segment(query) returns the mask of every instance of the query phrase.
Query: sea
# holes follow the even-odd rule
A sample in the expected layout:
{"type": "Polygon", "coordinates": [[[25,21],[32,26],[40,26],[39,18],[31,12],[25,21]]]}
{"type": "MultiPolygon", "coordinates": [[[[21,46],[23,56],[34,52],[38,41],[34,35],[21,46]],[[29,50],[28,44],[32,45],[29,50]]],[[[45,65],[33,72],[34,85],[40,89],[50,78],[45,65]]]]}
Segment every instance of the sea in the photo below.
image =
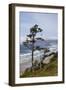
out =
{"type": "MultiPolygon", "coordinates": [[[[50,48],[48,49],[52,48],[55,48],[57,51],[58,47],[58,40],[47,40],[44,42],[39,41],[34,45],[37,46],[38,45],[42,48],[50,48]]],[[[22,43],[21,45],[20,43],[20,54],[24,54],[22,55],[26,54],[31,53],[31,49],[30,49],[22,43]]]]}
{"type": "MultiPolygon", "coordinates": [[[[31,63],[32,57],[32,53],[31,49],[27,48],[29,47],[24,46],[23,42],[21,45],[20,43],[20,56],[19,54],[20,58],[20,73],[24,72],[26,68],[28,68],[32,66],[32,61],[31,63]]],[[[40,41],[35,44],[36,45],[40,45],[42,47],[47,48],[51,51],[49,52],[58,52],[58,40],[46,40],[46,42],[40,42],[40,41]]],[[[40,58],[43,54],[44,56],[44,51],[40,51],[36,50],[34,53],[34,62],[36,59],[39,63],[40,62],[40,58]]]]}

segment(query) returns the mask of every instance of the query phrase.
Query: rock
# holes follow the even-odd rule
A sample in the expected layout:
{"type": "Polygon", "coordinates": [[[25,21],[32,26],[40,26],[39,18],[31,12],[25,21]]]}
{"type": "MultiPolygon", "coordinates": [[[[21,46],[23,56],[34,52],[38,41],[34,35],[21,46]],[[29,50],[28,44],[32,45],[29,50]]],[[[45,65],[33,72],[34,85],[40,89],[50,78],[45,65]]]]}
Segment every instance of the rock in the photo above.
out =
{"type": "Polygon", "coordinates": [[[47,64],[50,63],[51,57],[52,59],[54,55],[52,55],[47,57],[43,60],[43,64],[47,64]]]}

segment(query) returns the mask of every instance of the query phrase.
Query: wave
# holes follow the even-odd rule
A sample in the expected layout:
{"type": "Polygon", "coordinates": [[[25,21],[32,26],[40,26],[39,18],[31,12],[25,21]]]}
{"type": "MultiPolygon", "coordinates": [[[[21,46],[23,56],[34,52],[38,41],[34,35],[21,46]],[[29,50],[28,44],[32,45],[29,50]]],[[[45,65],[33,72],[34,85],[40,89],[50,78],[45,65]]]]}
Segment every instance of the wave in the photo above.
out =
{"type": "MultiPolygon", "coordinates": [[[[29,53],[25,54],[21,54],[20,57],[20,63],[23,63],[28,62],[32,60],[32,53],[29,53]]],[[[34,51],[34,60],[38,60],[38,63],[40,61],[40,57],[44,55],[44,51],[42,52],[38,51],[34,51]]]]}
{"type": "MultiPolygon", "coordinates": [[[[44,53],[44,50],[38,51],[39,50],[34,51],[34,62],[36,59],[39,63],[41,59],[39,59],[45,56],[43,55],[48,55],[54,52],[55,54],[57,52],[57,48],[53,47],[51,48],[49,48],[49,52],[44,53]]],[[[32,53],[30,52],[31,53],[21,54],[20,55],[20,63],[30,62],[32,59],[32,53]]]]}

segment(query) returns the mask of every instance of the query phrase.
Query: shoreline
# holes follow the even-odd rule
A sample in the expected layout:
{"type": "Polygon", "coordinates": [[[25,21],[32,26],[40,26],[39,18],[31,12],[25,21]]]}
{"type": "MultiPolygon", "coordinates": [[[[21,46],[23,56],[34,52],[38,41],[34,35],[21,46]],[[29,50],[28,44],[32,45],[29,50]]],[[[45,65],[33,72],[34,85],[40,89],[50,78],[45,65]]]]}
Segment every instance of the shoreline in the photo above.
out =
{"type": "MultiPolygon", "coordinates": [[[[31,60],[29,60],[26,62],[20,63],[20,72],[21,74],[25,72],[26,69],[31,67],[32,65],[32,64],[31,60]]],[[[50,63],[50,60],[53,58],[54,54],[50,54],[52,55],[48,56],[43,59],[43,63],[46,64],[50,63]]],[[[36,61],[35,59],[34,61],[36,61]]],[[[40,63],[40,62],[39,61],[39,63],[40,63]]]]}
{"type": "Polygon", "coordinates": [[[26,68],[26,70],[20,73],[20,78],[23,78],[23,77],[57,76],[58,75],[58,59],[57,59],[57,56],[54,55],[53,57],[52,55],[50,57],[47,58],[50,61],[47,63],[46,61],[44,63],[41,63],[41,67],[40,67],[40,63],[38,64],[38,67],[34,67],[34,71],[33,72],[31,71],[31,67],[28,68],[26,68]],[[50,59],[50,60],[49,59],[50,59]]]}

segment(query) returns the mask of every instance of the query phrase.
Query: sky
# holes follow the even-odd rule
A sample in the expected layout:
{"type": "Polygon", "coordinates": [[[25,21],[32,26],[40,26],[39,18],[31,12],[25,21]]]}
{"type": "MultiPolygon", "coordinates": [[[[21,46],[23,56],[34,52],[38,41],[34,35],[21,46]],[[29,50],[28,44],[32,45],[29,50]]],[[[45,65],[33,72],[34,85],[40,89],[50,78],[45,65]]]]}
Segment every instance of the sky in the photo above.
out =
{"type": "Polygon", "coordinates": [[[36,37],[41,37],[45,39],[57,39],[58,37],[58,17],[57,13],[41,13],[37,12],[39,13],[35,12],[20,12],[19,15],[19,29],[20,43],[26,40],[26,34],[27,36],[30,32],[30,28],[34,26],[36,24],[41,28],[44,30],[40,33],[36,35],[38,36],[36,37]]]}

